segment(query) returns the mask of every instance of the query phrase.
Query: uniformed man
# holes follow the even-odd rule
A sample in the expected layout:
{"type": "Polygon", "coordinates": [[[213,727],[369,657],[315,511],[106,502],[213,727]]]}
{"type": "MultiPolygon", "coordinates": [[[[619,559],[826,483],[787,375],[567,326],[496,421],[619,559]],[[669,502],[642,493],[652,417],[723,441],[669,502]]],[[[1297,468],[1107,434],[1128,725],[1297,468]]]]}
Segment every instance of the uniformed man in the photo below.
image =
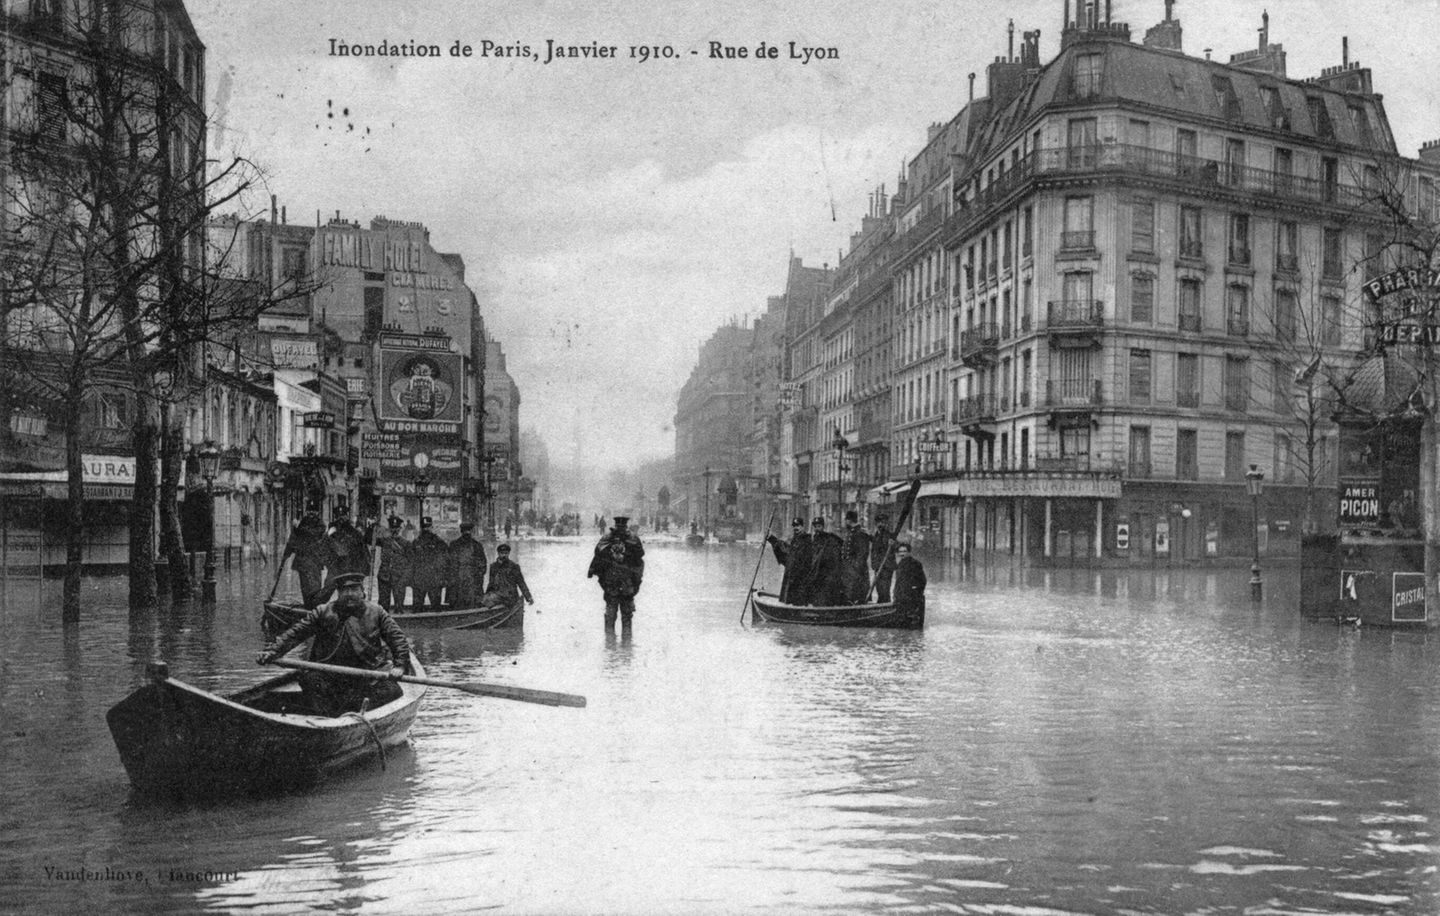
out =
{"type": "Polygon", "coordinates": [[[870,588],[869,575],[869,560],[871,545],[871,537],[859,524],[857,511],[849,510],[844,515],[845,534],[843,538],[841,558],[841,582],[846,604],[857,605],[867,601],[870,588]]]}
{"type": "Polygon", "coordinates": [[[364,599],[364,575],[347,572],[336,577],[337,595],[333,601],[313,610],[258,655],[257,662],[265,666],[307,640],[311,640],[308,660],[376,672],[371,680],[304,671],[298,679],[309,702],[321,714],[335,716],[360,710],[365,704],[374,709],[403,695],[396,679],[412,670],[408,639],[386,610],[364,599]]]}
{"type": "Polygon", "coordinates": [[[889,515],[881,512],[876,519],[875,531],[871,539],[869,565],[872,574],[875,578],[876,600],[881,603],[889,603],[891,596],[891,584],[896,566],[896,558],[894,554],[894,534],[888,529],[889,515]]]}
{"type": "Polygon", "coordinates": [[[406,597],[405,593],[409,576],[409,544],[402,536],[403,520],[397,516],[389,516],[386,528],[381,534],[377,542],[377,547],[380,551],[380,565],[377,573],[378,601],[386,609],[403,607],[406,597]]]}
{"type": "Polygon", "coordinates": [[[780,601],[793,605],[808,604],[808,598],[802,587],[811,560],[811,541],[803,518],[795,517],[792,521],[792,535],[790,541],[783,541],[771,533],[766,539],[771,545],[778,563],[785,567],[780,593],[780,601]]]}
{"type": "Polygon", "coordinates": [[[409,549],[411,561],[411,585],[414,591],[413,608],[417,611],[428,602],[432,610],[437,610],[441,606],[448,570],[448,544],[433,531],[433,518],[426,516],[421,519],[420,533],[409,549]]]}
{"type": "Polygon", "coordinates": [[[334,564],[331,546],[326,537],[326,529],[317,511],[312,510],[306,512],[294,528],[288,540],[281,559],[282,566],[287,558],[293,557],[292,566],[300,581],[302,603],[307,609],[316,607],[321,600],[325,583],[325,571],[334,564]]]}
{"type": "Polygon", "coordinates": [[[476,607],[484,591],[483,586],[488,559],[484,546],[472,536],[476,524],[470,520],[460,524],[460,534],[449,546],[449,558],[450,566],[449,581],[453,586],[453,591],[448,597],[451,604],[458,608],[476,607]]]}
{"type": "Polygon", "coordinates": [[[496,547],[496,560],[490,565],[487,590],[480,603],[486,607],[498,607],[512,605],[521,594],[528,605],[534,602],[520,566],[511,559],[511,544],[503,543],[496,547]]]}
{"type": "Polygon", "coordinates": [[[812,548],[810,570],[806,589],[809,599],[807,603],[816,606],[840,606],[846,603],[841,574],[841,560],[843,543],[840,537],[826,530],[826,523],[823,517],[816,516],[811,522],[811,536],[812,548]]]}
{"type": "Polygon", "coordinates": [[[927,584],[927,579],[922,563],[912,555],[910,545],[904,542],[896,543],[895,552],[897,557],[894,586],[895,605],[897,609],[917,610],[923,612],[925,605],[925,591],[927,584]]]}
{"type": "Polygon", "coordinates": [[[605,605],[605,628],[612,632],[618,615],[623,629],[629,629],[635,609],[634,599],[642,584],[644,569],[644,548],[638,536],[628,528],[628,516],[616,516],[611,530],[601,537],[597,544],[586,576],[598,578],[603,593],[605,605]]]}

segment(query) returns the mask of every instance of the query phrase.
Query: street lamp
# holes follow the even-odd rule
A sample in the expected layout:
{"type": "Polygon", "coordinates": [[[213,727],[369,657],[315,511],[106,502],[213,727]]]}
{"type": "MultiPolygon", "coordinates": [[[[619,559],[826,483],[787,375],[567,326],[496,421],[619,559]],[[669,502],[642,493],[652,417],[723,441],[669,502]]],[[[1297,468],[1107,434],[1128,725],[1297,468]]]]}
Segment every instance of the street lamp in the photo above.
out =
{"type": "Polygon", "coordinates": [[[831,445],[837,452],[837,495],[840,506],[839,510],[842,515],[845,509],[844,473],[847,467],[845,460],[845,452],[849,445],[848,441],[842,434],[840,428],[837,423],[831,445]]]}
{"type": "Polygon", "coordinates": [[[1259,557],[1258,501],[1262,492],[1264,473],[1255,464],[1251,464],[1246,476],[1248,491],[1252,501],[1252,517],[1253,555],[1250,584],[1252,601],[1260,601],[1262,597],[1262,584],[1259,557]]]}
{"type": "Polygon", "coordinates": [[[202,589],[202,600],[209,602],[215,602],[217,587],[215,577],[215,529],[213,491],[213,482],[218,475],[221,455],[220,451],[213,441],[207,439],[198,450],[197,456],[200,472],[206,483],[207,502],[210,520],[209,543],[203,570],[202,589]]]}
{"type": "Polygon", "coordinates": [[[430,485],[430,480],[426,471],[422,471],[414,480],[414,484],[419,500],[419,513],[422,528],[426,510],[425,505],[426,493],[430,485]]]}

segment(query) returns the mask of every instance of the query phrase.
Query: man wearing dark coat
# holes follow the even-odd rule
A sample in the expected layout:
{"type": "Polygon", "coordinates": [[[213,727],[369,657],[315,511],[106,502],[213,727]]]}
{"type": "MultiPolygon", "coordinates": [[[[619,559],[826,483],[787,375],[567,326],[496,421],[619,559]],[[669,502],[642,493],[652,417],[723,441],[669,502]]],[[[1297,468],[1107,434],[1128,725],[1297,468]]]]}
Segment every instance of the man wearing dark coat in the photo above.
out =
{"type": "Polygon", "coordinates": [[[305,608],[312,609],[321,602],[325,571],[335,563],[324,525],[318,513],[312,510],[306,512],[294,528],[288,540],[281,559],[282,567],[286,559],[293,556],[292,567],[300,579],[301,597],[305,608]]]}
{"type": "Polygon", "coordinates": [[[812,532],[811,536],[812,546],[810,569],[805,588],[809,598],[807,603],[816,606],[836,606],[846,604],[841,572],[843,543],[839,536],[826,531],[824,517],[816,517],[811,521],[812,532]]]}
{"type": "Polygon", "coordinates": [[[413,608],[418,612],[428,599],[433,611],[440,607],[448,571],[448,544],[434,532],[432,517],[426,516],[421,519],[421,532],[409,549],[411,561],[411,585],[414,590],[413,608]]]}
{"type": "Polygon", "coordinates": [[[617,616],[621,619],[622,629],[629,629],[635,609],[634,598],[641,586],[644,569],[644,548],[638,536],[628,528],[629,517],[616,515],[614,527],[598,540],[586,577],[598,578],[604,597],[606,630],[613,631],[617,616]]]}
{"type": "Polygon", "coordinates": [[[519,564],[511,560],[511,545],[503,543],[496,547],[496,560],[490,565],[488,577],[488,587],[480,603],[485,607],[498,607],[512,605],[517,597],[523,595],[526,604],[534,604],[533,599],[519,564]]]}
{"type": "Polygon", "coordinates": [[[897,558],[894,586],[895,605],[897,609],[918,610],[923,612],[925,604],[925,591],[927,584],[927,578],[923,566],[918,559],[912,556],[910,544],[902,542],[897,544],[895,550],[897,558]]]}
{"type": "Polygon", "coordinates": [[[785,569],[780,591],[780,601],[793,605],[801,605],[809,602],[801,584],[810,565],[812,546],[810,536],[806,531],[804,518],[797,517],[792,520],[792,535],[789,541],[783,541],[771,533],[766,539],[774,550],[776,559],[785,569]]]}
{"type": "Polygon", "coordinates": [[[449,546],[449,559],[451,567],[449,580],[454,586],[449,602],[456,607],[476,607],[484,591],[483,584],[488,558],[483,545],[473,537],[474,523],[467,521],[460,525],[460,534],[449,546]]]}
{"type": "Polygon", "coordinates": [[[843,540],[841,563],[841,578],[846,604],[855,605],[866,603],[869,591],[869,557],[872,537],[859,526],[857,511],[851,510],[846,512],[844,517],[845,533],[843,540]]]}
{"type": "Polygon", "coordinates": [[[335,716],[360,710],[367,702],[371,709],[397,699],[403,694],[395,679],[412,670],[408,640],[388,612],[364,598],[364,575],[347,572],[336,577],[337,596],[333,601],[313,610],[258,655],[257,662],[265,666],[305,641],[310,639],[309,661],[374,671],[375,678],[371,680],[304,671],[299,678],[304,695],[321,714],[335,716]]]}
{"type": "Polygon", "coordinates": [[[408,544],[401,535],[403,520],[397,516],[390,516],[386,527],[379,535],[376,545],[380,553],[380,563],[377,573],[378,599],[381,606],[387,609],[404,605],[409,573],[408,544]]]}
{"type": "Polygon", "coordinates": [[[876,600],[881,603],[888,603],[891,598],[891,585],[896,566],[896,558],[894,554],[894,534],[888,529],[889,515],[882,513],[877,516],[875,531],[871,538],[869,567],[875,578],[876,600]]]}

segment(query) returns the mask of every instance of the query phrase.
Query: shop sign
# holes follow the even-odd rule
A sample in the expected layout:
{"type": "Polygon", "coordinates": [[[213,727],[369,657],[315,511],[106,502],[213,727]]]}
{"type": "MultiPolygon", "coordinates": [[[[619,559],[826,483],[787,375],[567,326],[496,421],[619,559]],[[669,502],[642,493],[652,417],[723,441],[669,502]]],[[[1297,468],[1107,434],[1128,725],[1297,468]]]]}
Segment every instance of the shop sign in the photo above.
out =
{"type": "Polygon", "coordinates": [[[270,339],[271,363],[277,369],[314,369],[319,367],[319,358],[318,343],[314,338],[302,337],[287,337],[275,336],[270,339]]]}
{"type": "MultiPolygon", "coordinates": [[[[385,495],[395,495],[418,496],[418,492],[412,480],[382,480],[380,487],[380,492],[385,495]]],[[[458,486],[454,484],[438,483],[432,482],[426,491],[426,497],[459,496],[458,486]]]]}
{"type": "Polygon", "coordinates": [[[136,466],[134,457],[124,456],[82,455],[83,479],[85,483],[134,485],[136,466]]]}
{"type": "Polygon", "coordinates": [[[334,426],[334,413],[327,411],[304,412],[302,424],[304,428],[327,429],[332,429],[334,426]]]}
{"type": "Polygon", "coordinates": [[[1375,482],[1342,482],[1340,486],[1338,516],[1338,524],[1339,528],[1378,527],[1380,519],[1379,485],[1375,482]]]}
{"type": "Polygon", "coordinates": [[[1130,544],[1130,526],[1128,522],[1121,522],[1116,525],[1116,535],[1115,546],[1117,551],[1128,551],[1130,544]]]}
{"type": "Polygon", "coordinates": [[[399,461],[403,459],[402,440],[401,434],[392,432],[364,432],[362,439],[362,444],[364,456],[369,459],[376,459],[383,462],[388,461],[399,461]]]}
{"type": "Polygon", "coordinates": [[[1421,572],[1394,572],[1392,576],[1392,622],[1424,622],[1427,618],[1425,599],[1425,575],[1421,572]]]}
{"type": "Polygon", "coordinates": [[[447,352],[411,350],[381,347],[381,364],[380,417],[387,421],[422,423],[445,422],[457,427],[463,418],[460,394],[463,389],[463,360],[460,355],[447,352]]]}

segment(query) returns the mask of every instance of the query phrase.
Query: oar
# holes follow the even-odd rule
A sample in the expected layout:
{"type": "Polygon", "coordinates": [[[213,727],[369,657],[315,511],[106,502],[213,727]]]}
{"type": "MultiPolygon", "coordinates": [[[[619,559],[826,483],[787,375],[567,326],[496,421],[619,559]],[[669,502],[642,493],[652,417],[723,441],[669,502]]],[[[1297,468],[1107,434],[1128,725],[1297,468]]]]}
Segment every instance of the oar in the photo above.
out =
{"type": "Polygon", "coordinates": [[[277,570],[277,572],[268,600],[273,600],[279,584],[280,580],[283,575],[285,567],[285,560],[282,559],[277,570]]]}
{"type": "Polygon", "coordinates": [[[772,511],[761,537],[761,545],[755,568],[745,602],[742,606],[740,621],[743,626],[745,614],[752,604],[755,584],[762,563],[768,536],[773,525],[775,514],[778,509],[778,503],[772,511]]]}
{"type": "MultiPolygon", "coordinates": [[[[586,707],[587,702],[585,696],[506,685],[483,683],[464,683],[407,675],[403,675],[396,679],[403,682],[459,690],[479,696],[495,697],[552,706],[586,707]]],[[[388,677],[384,672],[282,658],[273,662],[276,666],[322,672],[329,674],[374,680],[378,677],[388,677]]]]}

